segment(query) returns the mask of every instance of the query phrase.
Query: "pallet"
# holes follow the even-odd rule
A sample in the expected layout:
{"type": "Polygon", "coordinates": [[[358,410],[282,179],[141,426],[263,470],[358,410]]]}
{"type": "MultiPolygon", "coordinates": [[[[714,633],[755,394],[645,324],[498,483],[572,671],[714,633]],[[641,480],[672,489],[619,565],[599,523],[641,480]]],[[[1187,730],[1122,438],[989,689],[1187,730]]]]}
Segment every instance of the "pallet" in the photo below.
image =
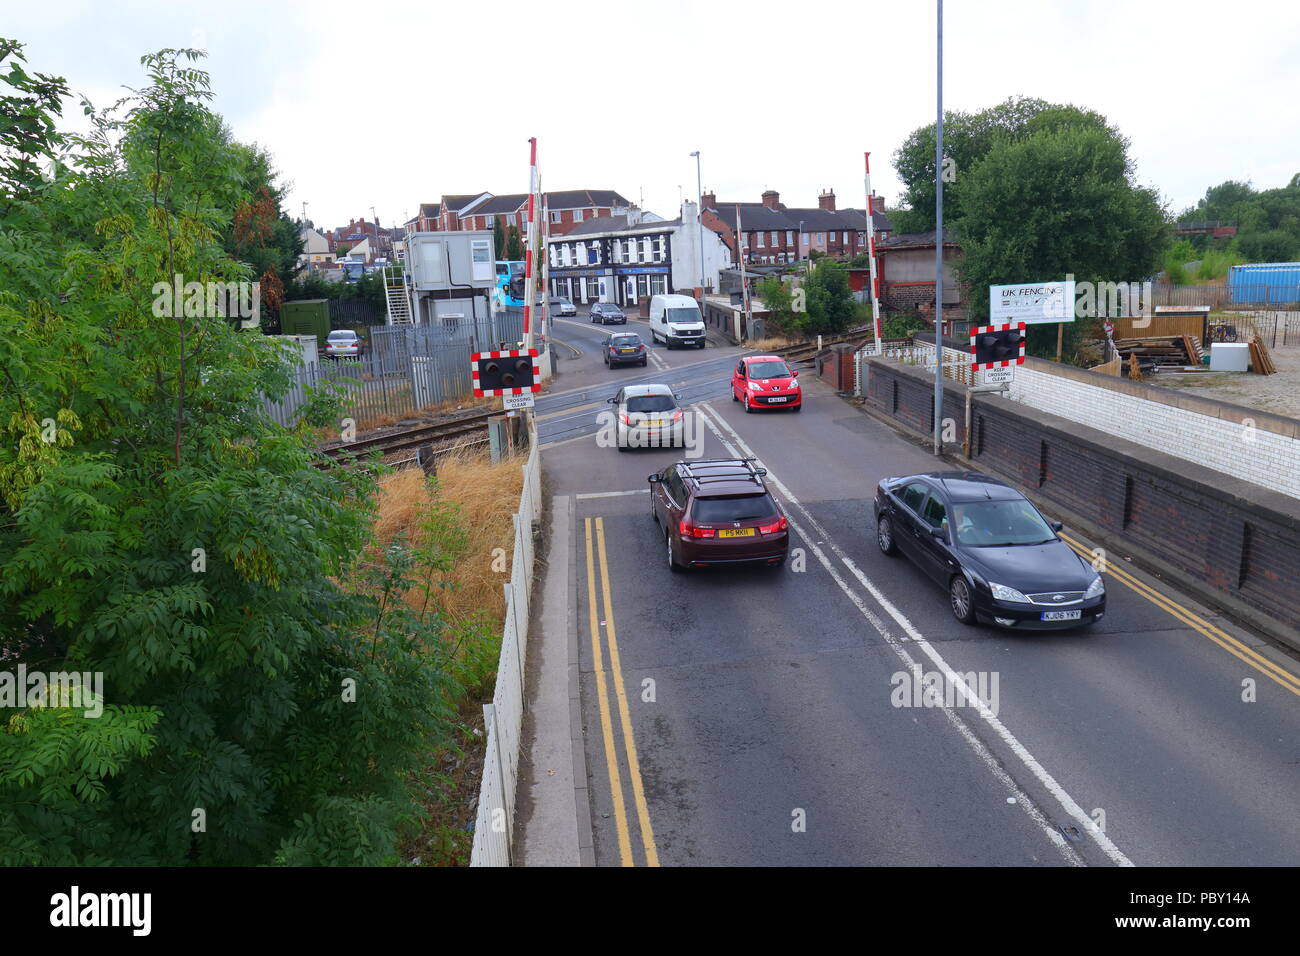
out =
{"type": "Polygon", "coordinates": [[[1250,371],[1266,375],[1275,374],[1277,370],[1267,347],[1258,335],[1252,335],[1249,341],[1250,361],[1250,371]]]}

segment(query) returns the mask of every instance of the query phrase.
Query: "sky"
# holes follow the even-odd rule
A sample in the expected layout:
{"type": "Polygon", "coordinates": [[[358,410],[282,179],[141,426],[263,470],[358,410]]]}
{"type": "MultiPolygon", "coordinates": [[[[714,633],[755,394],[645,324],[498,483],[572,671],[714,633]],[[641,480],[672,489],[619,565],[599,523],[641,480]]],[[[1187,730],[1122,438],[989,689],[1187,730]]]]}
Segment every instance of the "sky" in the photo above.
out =
{"type": "MultiPolygon", "coordinates": [[[[354,2],[127,0],[28,3],[0,0],[0,34],[25,43],[28,69],[65,77],[73,91],[105,106],[144,81],[139,56],[167,46],[204,48],[217,109],[240,139],[269,148],[288,190],[287,211],[329,229],[361,217],[396,226],[444,194],[527,191],[529,137],[536,137],[545,189],[603,188],[670,218],[697,192],[695,150],[700,150],[703,186],[724,201],[757,201],[765,188],[776,189],[787,206],[813,206],[821,190],[834,189],[840,207],[864,205],[863,153],[870,150],[873,188],[892,203],[902,194],[891,156],[911,131],[934,121],[936,110],[936,4],[927,0],[813,0],[800,4],[747,0],[451,3],[445,0],[354,2]]],[[[974,112],[1018,94],[1074,104],[1102,113],[1128,137],[1139,183],[1155,188],[1176,214],[1225,179],[1247,180],[1260,189],[1285,185],[1300,168],[1300,4],[1255,0],[1222,3],[1176,0],[951,0],[944,5],[944,108],[974,112]]],[[[70,128],[82,121],[75,100],[64,113],[70,128]]]]}

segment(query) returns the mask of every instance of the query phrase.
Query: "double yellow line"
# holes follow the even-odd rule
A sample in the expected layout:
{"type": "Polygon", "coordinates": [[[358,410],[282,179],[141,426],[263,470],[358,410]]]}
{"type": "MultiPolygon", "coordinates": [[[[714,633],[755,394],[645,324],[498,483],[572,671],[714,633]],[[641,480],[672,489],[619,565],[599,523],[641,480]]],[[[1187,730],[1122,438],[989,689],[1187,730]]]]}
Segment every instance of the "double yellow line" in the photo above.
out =
{"type": "Polygon", "coordinates": [[[612,796],[621,866],[634,866],[631,838],[624,798],[621,773],[610,709],[601,639],[602,625],[609,645],[610,669],[616,696],[630,783],[647,866],[660,866],[645,797],[633,735],[629,708],[621,669],[607,562],[603,518],[597,516],[594,520],[595,546],[593,550],[593,518],[584,518],[589,617],[594,673],[597,689],[600,720],[612,796]],[[604,616],[604,623],[598,620],[595,570],[596,554],[599,563],[604,616]]]}
{"type": "MultiPolygon", "coordinates": [[[[1261,655],[1221,629],[1140,580],[1110,560],[1105,560],[1105,571],[1149,601],[1203,635],[1228,652],[1300,697],[1300,677],[1261,655]]],[[[1092,561],[1093,555],[1082,543],[1061,532],[1060,537],[1085,560],[1092,561]]]]}

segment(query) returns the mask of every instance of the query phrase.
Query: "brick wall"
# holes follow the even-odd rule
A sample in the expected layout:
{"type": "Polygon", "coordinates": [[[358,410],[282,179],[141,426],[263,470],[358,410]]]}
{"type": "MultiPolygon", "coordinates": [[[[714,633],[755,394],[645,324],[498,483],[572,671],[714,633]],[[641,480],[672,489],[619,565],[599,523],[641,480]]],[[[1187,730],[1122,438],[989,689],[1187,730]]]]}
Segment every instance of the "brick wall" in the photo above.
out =
{"type": "MultiPolygon", "coordinates": [[[[1300,624],[1300,500],[1125,438],[1114,436],[1017,401],[982,395],[973,398],[971,460],[1078,516],[1107,535],[1174,568],[1176,572],[1295,630],[1300,624]]],[[[872,359],[864,363],[864,394],[872,407],[921,435],[932,433],[933,379],[922,369],[872,359]]],[[[944,418],[953,418],[958,444],[964,440],[965,387],[945,379],[944,418]]]]}

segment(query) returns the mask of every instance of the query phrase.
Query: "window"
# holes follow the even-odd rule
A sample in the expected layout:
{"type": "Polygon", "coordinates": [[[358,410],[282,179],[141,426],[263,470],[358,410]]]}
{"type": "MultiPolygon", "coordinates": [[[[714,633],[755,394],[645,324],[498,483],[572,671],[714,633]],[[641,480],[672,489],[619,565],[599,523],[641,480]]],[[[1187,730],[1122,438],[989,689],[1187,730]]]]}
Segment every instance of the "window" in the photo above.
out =
{"type": "Polygon", "coordinates": [[[666,257],[665,250],[666,242],[665,237],[661,236],[655,240],[656,249],[655,260],[659,262],[664,261],[666,257]]]}
{"type": "Polygon", "coordinates": [[[825,244],[825,233],[819,232],[818,231],[816,240],[819,245],[825,244]]]}
{"type": "Polygon", "coordinates": [[[776,231],[772,231],[770,238],[770,244],[775,248],[779,243],[779,233],[776,231]]]}
{"type": "Polygon", "coordinates": [[[829,235],[829,241],[832,243],[836,242],[836,233],[832,231],[829,235]]]}
{"type": "Polygon", "coordinates": [[[559,224],[561,221],[561,215],[559,211],[552,211],[550,214],[550,220],[552,224],[559,224]]]}
{"type": "Polygon", "coordinates": [[[579,222],[583,221],[584,215],[584,209],[576,209],[573,214],[573,222],[579,222]]]}
{"type": "Polygon", "coordinates": [[[929,525],[935,528],[943,527],[946,523],[946,509],[944,503],[932,493],[926,502],[922,516],[929,525]]]}
{"type": "Polygon", "coordinates": [[[697,522],[709,524],[741,521],[778,516],[779,512],[772,498],[766,493],[708,498],[698,497],[692,509],[692,517],[697,522]]]}
{"type": "Polygon", "coordinates": [[[757,242],[757,248],[765,248],[766,233],[760,232],[756,234],[757,242]]]}
{"type": "Polygon", "coordinates": [[[642,251],[641,262],[648,262],[652,261],[651,239],[647,237],[642,240],[642,251]]]}
{"type": "Polygon", "coordinates": [[[904,505],[916,513],[920,514],[922,505],[928,492],[928,488],[923,484],[915,483],[908,486],[904,491],[901,496],[904,505]]]}
{"type": "Polygon", "coordinates": [[[580,265],[588,263],[587,251],[585,243],[580,242],[576,244],[575,251],[575,263],[580,265]]]}
{"type": "Polygon", "coordinates": [[[652,295],[663,294],[667,293],[666,282],[666,276],[662,275],[654,275],[650,277],[650,290],[652,295]]]}
{"type": "Polygon", "coordinates": [[[791,246],[794,242],[794,231],[786,231],[786,244],[791,246]]]}
{"type": "Polygon", "coordinates": [[[483,228],[488,229],[493,229],[495,221],[495,216],[489,215],[483,218],[485,224],[483,228]]]}

